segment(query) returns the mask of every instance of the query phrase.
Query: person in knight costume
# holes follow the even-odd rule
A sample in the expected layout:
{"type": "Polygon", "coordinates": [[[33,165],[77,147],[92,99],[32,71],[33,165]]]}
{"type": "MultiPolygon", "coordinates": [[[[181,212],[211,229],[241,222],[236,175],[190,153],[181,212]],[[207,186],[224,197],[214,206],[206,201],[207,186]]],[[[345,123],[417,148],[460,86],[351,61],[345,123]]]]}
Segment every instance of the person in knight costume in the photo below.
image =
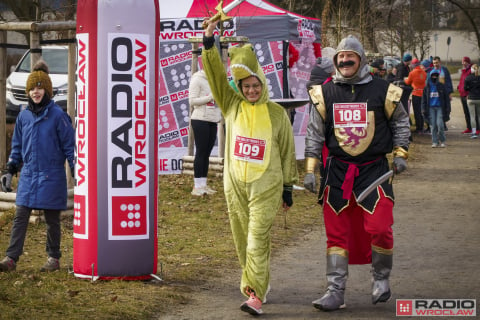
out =
{"type": "Polygon", "coordinates": [[[354,36],[348,36],[341,41],[333,58],[336,71],[332,81],[322,85],[313,86],[308,92],[315,107],[311,109],[305,142],[305,169],[304,186],[311,192],[317,192],[315,172],[318,168],[321,176],[320,180],[319,203],[323,205],[323,213],[327,239],[326,273],[328,286],[326,293],[319,299],[312,302],[317,309],[328,311],[335,310],[345,307],[344,294],[348,272],[348,264],[372,264],[373,286],[372,303],[387,302],[390,298],[389,276],[392,268],[393,252],[393,236],[392,232],[394,195],[391,183],[387,180],[379,185],[361,201],[357,202],[359,195],[379,178],[389,171],[389,163],[386,154],[393,152],[393,171],[397,174],[405,170],[407,166],[409,139],[409,118],[400,101],[402,89],[382,79],[372,77],[362,45],[354,36]],[[325,143],[329,151],[326,165],[322,164],[322,148],[325,143]]]}
{"type": "Polygon", "coordinates": [[[242,271],[240,290],[249,299],[241,305],[241,310],[256,315],[263,313],[261,306],[266,300],[270,279],[270,231],[277,212],[282,205],[285,210],[292,206],[292,187],[298,180],[293,132],[286,110],[279,105],[269,100],[268,86],[264,74],[251,44],[229,48],[230,68],[238,93],[229,84],[224,66],[219,53],[215,46],[213,33],[218,22],[208,22],[203,40],[202,61],[214,99],[223,113],[226,128],[224,176],[224,190],[228,208],[231,228],[238,257],[242,271]]]}

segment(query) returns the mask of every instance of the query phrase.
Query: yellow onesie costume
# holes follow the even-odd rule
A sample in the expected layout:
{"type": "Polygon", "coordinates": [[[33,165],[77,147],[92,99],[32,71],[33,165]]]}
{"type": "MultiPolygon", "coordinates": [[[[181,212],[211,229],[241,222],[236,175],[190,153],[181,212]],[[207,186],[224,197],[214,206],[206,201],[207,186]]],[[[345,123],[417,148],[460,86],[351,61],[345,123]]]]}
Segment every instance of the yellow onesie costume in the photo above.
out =
{"type": "Polygon", "coordinates": [[[233,47],[229,49],[230,65],[235,83],[242,93],[239,81],[253,75],[257,77],[262,84],[261,96],[257,102],[251,103],[240,93],[236,93],[229,83],[225,69],[216,47],[205,46],[202,55],[203,67],[206,73],[215,100],[224,114],[226,130],[224,180],[224,187],[229,213],[231,228],[242,272],[240,290],[247,296],[247,288],[253,289],[258,297],[263,300],[265,297],[270,278],[270,230],[276,214],[282,203],[282,194],[283,186],[292,186],[298,179],[293,135],[290,122],[284,108],[269,100],[266,78],[257,60],[253,47],[249,44],[242,47],[233,47]]]}

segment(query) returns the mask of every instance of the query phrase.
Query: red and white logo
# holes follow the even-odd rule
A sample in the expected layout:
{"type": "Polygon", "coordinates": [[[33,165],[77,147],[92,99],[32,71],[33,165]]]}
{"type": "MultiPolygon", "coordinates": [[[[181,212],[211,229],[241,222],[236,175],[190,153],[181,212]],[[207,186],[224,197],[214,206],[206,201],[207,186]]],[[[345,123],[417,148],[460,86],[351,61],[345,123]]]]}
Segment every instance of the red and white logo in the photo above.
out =
{"type": "Polygon", "coordinates": [[[87,226],[88,222],[87,210],[86,201],[86,195],[77,195],[77,193],[74,197],[74,211],[73,226],[74,238],[88,239],[88,230],[87,226]]]}
{"type": "Polygon", "coordinates": [[[112,199],[112,207],[110,229],[111,227],[111,237],[124,238],[122,239],[130,238],[130,239],[136,236],[143,236],[148,235],[148,229],[147,227],[148,223],[146,203],[146,196],[114,196],[112,199]]]}
{"type": "Polygon", "coordinates": [[[415,316],[419,317],[424,316],[430,317],[434,316],[453,317],[476,317],[476,299],[409,299],[405,300],[396,300],[396,316],[415,316]]]}
{"type": "Polygon", "coordinates": [[[413,311],[413,307],[412,300],[397,300],[396,303],[396,315],[399,316],[411,316],[413,311]]]}

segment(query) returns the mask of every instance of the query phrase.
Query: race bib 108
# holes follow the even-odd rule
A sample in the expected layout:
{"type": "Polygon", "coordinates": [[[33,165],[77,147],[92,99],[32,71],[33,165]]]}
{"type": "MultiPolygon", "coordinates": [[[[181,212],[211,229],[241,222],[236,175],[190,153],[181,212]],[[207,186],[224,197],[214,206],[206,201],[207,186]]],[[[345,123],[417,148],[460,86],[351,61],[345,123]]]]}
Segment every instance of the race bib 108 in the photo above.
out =
{"type": "Polygon", "coordinates": [[[334,121],[334,128],[357,127],[367,127],[367,103],[333,103],[334,121]]]}

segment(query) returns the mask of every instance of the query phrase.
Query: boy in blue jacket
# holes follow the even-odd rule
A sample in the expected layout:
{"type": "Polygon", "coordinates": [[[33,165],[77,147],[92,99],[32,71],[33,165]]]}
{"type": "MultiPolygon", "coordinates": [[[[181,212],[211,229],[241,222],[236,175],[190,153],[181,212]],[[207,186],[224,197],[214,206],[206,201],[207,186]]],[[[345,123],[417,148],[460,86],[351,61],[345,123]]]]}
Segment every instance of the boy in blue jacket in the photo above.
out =
{"type": "Polygon", "coordinates": [[[53,94],[52,83],[48,73],[48,66],[41,59],[35,66],[26,83],[26,93],[28,97],[28,106],[17,117],[12,140],[12,149],[7,165],[7,173],[1,177],[1,187],[4,192],[12,192],[11,183],[12,177],[21,169],[21,175],[19,179],[16,197],[16,211],[11,233],[9,246],[6,252],[6,256],[0,263],[0,272],[8,272],[16,269],[16,265],[23,250],[30,215],[33,209],[44,210],[47,229],[46,250],[48,257],[46,264],[42,267],[40,271],[54,271],[60,268],[59,260],[61,256],[60,246],[61,234],[61,227],[60,216],[61,210],[66,210],[67,202],[67,184],[64,163],[67,159],[73,176],[74,169],[74,158],[75,136],[70,117],[52,100],[53,94]]]}
{"type": "Polygon", "coordinates": [[[449,94],[444,84],[439,81],[439,77],[440,73],[434,69],[431,73],[426,86],[423,92],[421,108],[424,118],[429,119],[432,137],[432,148],[440,147],[444,149],[445,145],[446,139],[444,122],[448,121],[451,109],[449,94]]]}

